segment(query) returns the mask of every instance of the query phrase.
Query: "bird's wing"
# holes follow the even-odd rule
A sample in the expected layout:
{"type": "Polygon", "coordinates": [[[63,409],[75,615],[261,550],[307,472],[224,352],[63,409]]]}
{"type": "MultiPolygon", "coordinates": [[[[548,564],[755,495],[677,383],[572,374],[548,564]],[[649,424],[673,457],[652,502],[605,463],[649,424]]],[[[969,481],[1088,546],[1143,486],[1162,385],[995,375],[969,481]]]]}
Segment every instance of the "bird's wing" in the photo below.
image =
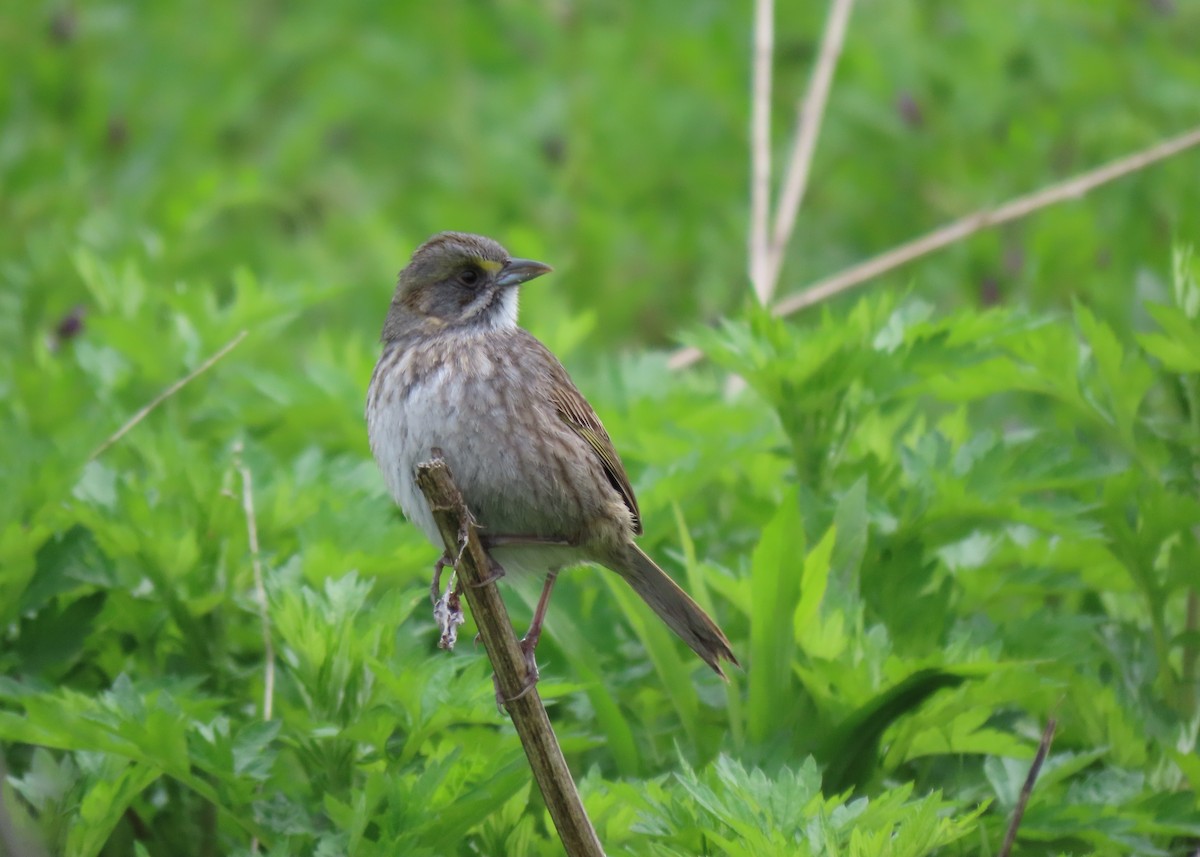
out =
{"type": "Polygon", "coordinates": [[[555,358],[552,365],[558,370],[553,373],[553,382],[550,386],[550,399],[559,417],[573,430],[586,441],[599,460],[612,486],[619,491],[632,516],[634,535],[641,535],[643,531],[642,523],[635,495],[624,468],[610,438],[591,406],[575,386],[559,363],[555,358]]]}

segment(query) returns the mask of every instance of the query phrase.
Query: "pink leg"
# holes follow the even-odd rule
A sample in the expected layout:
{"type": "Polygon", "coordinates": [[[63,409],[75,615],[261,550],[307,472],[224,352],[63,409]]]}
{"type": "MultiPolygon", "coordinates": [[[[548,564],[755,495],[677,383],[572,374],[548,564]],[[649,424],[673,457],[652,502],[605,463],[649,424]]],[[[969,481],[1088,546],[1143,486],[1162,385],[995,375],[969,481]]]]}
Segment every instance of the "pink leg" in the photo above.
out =
{"type": "Polygon", "coordinates": [[[536,665],[533,660],[533,653],[539,640],[550,598],[558,573],[556,569],[547,573],[543,589],[534,613],[529,630],[521,642],[521,647],[525,651],[531,667],[531,673],[536,676],[537,672],[536,665]]]}
{"type": "Polygon", "coordinates": [[[517,700],[526,695],[536,686],[539,676],[535,655],[535,650],[540,637],[549,601],[558,573],[555,569],[547,573],[546,579],[528,631],[520,642],[520,647],[525,656],[528,673],[527,683],[516,695],[508,699],[503,698],[497,684],[496,693],[498,705],[517,700]]]}

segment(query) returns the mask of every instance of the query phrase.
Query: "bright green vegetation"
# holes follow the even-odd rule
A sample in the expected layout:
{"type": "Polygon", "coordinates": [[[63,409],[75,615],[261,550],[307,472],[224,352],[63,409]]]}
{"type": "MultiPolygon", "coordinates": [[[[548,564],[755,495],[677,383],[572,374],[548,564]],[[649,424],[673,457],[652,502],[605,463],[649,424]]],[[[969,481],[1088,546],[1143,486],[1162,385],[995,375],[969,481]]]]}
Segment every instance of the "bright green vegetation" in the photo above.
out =
{"type": "MultiPolygon", "coordinates": [[[[8,813],[60,855],[248,854],[254,836],[269,855],[552,855],[560,852],[468,625],[456,653],[438,652],[426,592],[435,550],[398,516],[368,455],[361,410],[391,281],[416,243],[443,227],[485,232],[558,270],[527,290],[523,320],[563,357],[618,442],[648,527],[642,544],[722,622],[746,667],[723,686],[610,573],[583,569],[561,577],[540,651],[542,691],[600,833],[611,855],[995,854],[1047,719],[1059,727],[1021,828],[1019,854],[1192,854],[1200,837],[1200,605],[1200,263],[1186,248],[1200,243],[1200,156],[1188,154],[1072,204],[967,242],[787,324],[750,310],[745,274],[748,3],[284,3],[15,5],[0,12],[0,719],[8,813]],[[264,650],[238,462],[250,471],[277,673],[271,720],[263,722],[264,650]],[[245,328],[242,344],[98,457],[89,457],[129,416],[245,328]],[[685,373],[668,372],[663,349],[680,340],[700,345],[709,359],[685,373]],[[75,306],[86,308],[77,336],[55,333],[75,306]]],[[[950,219],[1150,144],[1200,121],[1200,6],[1185,2],[863,2],[854,19],[783,288],[785,292],[950,219]]],[[[779,10],[777,97],[780,153],[820,28],[820,3],[779,10]]],[[[517,626],[527,622],[537,583],[507,589],[517,626]]]]}

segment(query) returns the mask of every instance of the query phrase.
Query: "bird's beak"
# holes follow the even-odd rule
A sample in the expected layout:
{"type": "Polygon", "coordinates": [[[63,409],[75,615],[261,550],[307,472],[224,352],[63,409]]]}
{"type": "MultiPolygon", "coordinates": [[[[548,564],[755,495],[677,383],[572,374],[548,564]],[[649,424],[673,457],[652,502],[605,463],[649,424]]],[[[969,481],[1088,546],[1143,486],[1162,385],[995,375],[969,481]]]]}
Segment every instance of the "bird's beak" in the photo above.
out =
{"type": "Polygon", "coordinates": [[[517,258],[508,261],[501,270],[496,283],[502,287],[518,286],[528,281],[545,274],[553,270],[549,265],[533,260],[517,258]]]}

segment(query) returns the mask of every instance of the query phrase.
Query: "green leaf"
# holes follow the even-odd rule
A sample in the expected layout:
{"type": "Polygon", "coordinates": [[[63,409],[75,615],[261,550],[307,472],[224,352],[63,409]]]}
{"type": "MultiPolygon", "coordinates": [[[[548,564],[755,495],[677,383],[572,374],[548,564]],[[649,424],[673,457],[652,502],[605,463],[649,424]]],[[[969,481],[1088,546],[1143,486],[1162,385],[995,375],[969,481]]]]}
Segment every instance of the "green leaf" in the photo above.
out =
{"type": "Polygon", "coordinates": [[[1147,304],[1145,308],[1162,329],[1163,333],[1144,333],[1137,336],[1139,342],[1146,351],[1159,360],[1168,371],[1180,373],[1200,373],[1200,321],[1187,315],[1179,307],[1147,304]]]}
{"type": "Polygon", "coordinates": [[[773,730],[776,716],[792,693],[791,662],[795,648],[794,615],[799,602],[803,549],[803,529],[796,497],[792,494],[782,502],[765,528],[751,558],[751,585],[750,660],[748,666],[747,736],[756,743],[764,742],[773,730]]]}
{"type": "Polygon", "coordinates": [[[111,562],[98,546],[91,530],[81,525],[75,525],[65,532],[52,536],[37,551],[35,576],[21,598],[20,607],[22,612],[36,611],[57,595],[68,592],[85,583],[110,587],[116,583],[111,574],[111,562]]]}
{"type": "Polygon", "coordinates": [[[1153,373],[1148,366],[1134,355],[1127,355],[1112,329],[1097,319],[1093,313],[1081,304],[1076,304],[1075,311],[1076,319],[1091,349],[1106,402],[1107,415],[1113,422],[1119,434],[1129,449],[1136,447],[1133,430],[1142,402],[1154,381],[1153,373]]]}
{"type": "Polygon", "coordinates": [[[833,572],[841,582],[844,589],[851,592],[857,589],[858,576],[867,546],[869,520],[867,510],[867,480],[865,476],[859,478],[839,497],[834,516],[834,527],[838,533],[831,560],[833,572]]]}
{"type": "Polygon", "coordinates": [[[1194,249],[1191,245],[1175,245],[1172,254],[1172,293],[1174,304],[1186,318],[1194,322],[1200,319],[1200,259],[1195,258],[1194,249]]]}
{"type": "Polygon", "coordinates": [[[100,591],[72,600],[61,598],[58,604],[47,605],[33,616],[20,622],[20,636],[13,652],[21,657],[28,670],[49,674],[58,674],[70,667],[80,655],[93,629],[93,624],[107,602],[108,592],[100,591]]]}
{"type": "Polygon", "coordinates": [[[79,823],[72,826],[67,841],[67,853],[90,857],[100,853],[115,827],[127,811],[131,803],[162,775],[159,769],[109,757],[105,762],[103,770],[94,772],[78,809],[79,823]]]}
{"type": "Polygon", "coordinates": [[[794,636],[797,641],[803,640],[808,625],[815,619],[825,594],[831,567],[831,555],[833,551],[837,534],[836,525],[830,527],[814,547],[808,552],[804,562],[800,586],[800,598],[794,614],[794,636]]]}
{"type": "Polygon", "coordinates": [[[821,757],[826,763],[823,782],[826,793],[836,793],[849,789],[862,788],[876,769],[879,759],[879,746],[883,733],[898,719],[922,704],[928,697],[940,690],[960,686],[967,678],[943,670],[925,669],[917,672],[879,694],[854,711],[845,722],[821,749],[821,757]]]}

